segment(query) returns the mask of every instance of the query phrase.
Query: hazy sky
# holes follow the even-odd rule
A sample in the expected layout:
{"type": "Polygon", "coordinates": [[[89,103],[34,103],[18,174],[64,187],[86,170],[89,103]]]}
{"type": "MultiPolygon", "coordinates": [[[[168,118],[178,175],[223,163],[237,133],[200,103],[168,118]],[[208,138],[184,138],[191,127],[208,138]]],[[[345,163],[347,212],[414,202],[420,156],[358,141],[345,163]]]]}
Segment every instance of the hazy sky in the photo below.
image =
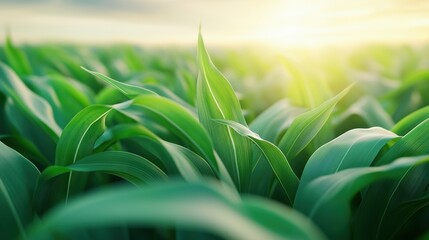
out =
{"type": "Polygon", "coordinates": [[[203,26],[203,33],[207,42],[218,43],[261,42],[283,45],[306,44],[304,45],[345,44],[368,42],[404,42],[429,41],[429,1],[407,0],[265,0],[97,0],[0,0],[0,25],[4,34],[8,28],[14,39],[21,42],[60,41],[87,42],[124,42],[157,44],[172,43],[195,43],[199,24],[203,26]]]}

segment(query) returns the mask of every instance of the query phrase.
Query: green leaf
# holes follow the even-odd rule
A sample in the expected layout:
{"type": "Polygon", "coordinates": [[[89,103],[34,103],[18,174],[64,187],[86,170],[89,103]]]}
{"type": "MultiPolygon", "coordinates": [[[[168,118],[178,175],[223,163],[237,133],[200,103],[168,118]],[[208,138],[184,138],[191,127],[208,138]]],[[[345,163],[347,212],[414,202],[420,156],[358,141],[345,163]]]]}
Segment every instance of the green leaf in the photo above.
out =
{"type": "Polygon", "coordinates": [[[419,124],[404,136],[392,146],[389,149],[385,154],[383,154],[381,158],[376,161],[376,165],[381,165],[389,163],[393,161],[394,159],[405,156],[413,156],[425,154],[429,153],[429,135],[427,134],[429,130],[429,118],[419,124]]]}
{"type": "Polygon", "coordinates": [[[322,234],[309,222],[299,214],[290,209],[270,201],[257,198],[247,197],[242,199],[224,186],[212,183],[208,184],[195,183],[171,182],[167,184],[157,185],[140,189],[123,187],[119,188],[111,188],[89,194],[74,201],[65,206],[60,206],[49,213],[29,230],[29,239],[44,239],[50,236],[51,232],[65,232],[80,228],[110,226],[124,224],[134,225],[159,226],[163,227],[170,226],[181,228],[207,231],[228,239],[288,239],[292,238],[301,239],[323,239],[322,234]]]}
{"type": "Polygon", "coordinates": [[[292,123],[287,132],[283,136],[280,141],[278,146],[282,151],[290,162],[292,168],[296,171],[300,165],[306,164],[297,162],[296,157],[311,141],[316,135],[327,121],[334,109],[336,105],[349,91],[353,85],[345,89],[337,95],[315,108],[298,116],[292,123]]]}
{"type": "Polygon", "coordinates": [[[399,135],[405,135],[419,124],[425,120],[429,118],[429,106],[422,108],[408,115],[395,124],[391,130],[393,132],[394,132],[399,135]]]}
{"type": "MultiPolygon", "coordinates": [[[[98,137],[103,133],[105,128],[104,124],[106,116],[114,109],[119,109],[127,106],[132,102],[126,102],[124,103],[112,106],[98,105],[92,105],[79,112],[69,123],[65,128],[61,136],[57,145],[55,165],[64,166],[76,163],[80,159],[91,154],[93,151],[94,145],[98,137]]],[[[70,172],[68,178],[67,189],[65,199],[67,201],[70,193],[70,189],[72,182],[72,172],[70,172]]]]}
{"type": "Polygon", "coordinates": [[[168,174],[175,174],[178,172],[186,179],[190,181],[201,180],[201,175],[210,176],[215,176],[215,170],[210,167],[208,161],[188,149],[178,145],[165,141],[161,139],[149,130],[142,126],[137,124],[120,124],[109,129],[102,135],[98,141],[97,151],[101,151],[118,141],[130,138],[138,138],[138,143],[141,143],[141,148],[150,152],[161,160],[163,166],[165,166],[168,174]]]}
{"type": "Polygon", "coordinates": [[[390,129],[395,124],[391,118],[381,105],[377,100],[369,96],[364,96],[351,106],[343,113],[340,116],[338,121],[347,123],[347,119],[352,116],[355,115],[363,119],[367,127],[373,127],[378,126],[386,129],[390,129]]]}
{"type": "Polygon", "coordinates": [[[119,111],[143,124],[149,119],[157,123],[162,125],[181,139],[183,144],[193,150],[207,160],[213,170],[218,171],[218,167],[214,156],[212,143],[208,134],[191,112],[180,105],[168,99],[157,96],[151,96],[147,95],[138,97],[132,100],[133,104],[125,109],[119,111]]]}
{"type": "Polygon", "coordinates": [[[23,238],[27,237],[24,228],[31,222],[33,218],[32,197],[39,174],[40,174],[36,167],[29,161],[17,152],[0,142],[0,214],[1,218],[0,227],[0,238],[5,239],[14,239],[19,236],[23,238]]]}
{"type": "Polygon", "coordinates": [[[42,98],[31,91],[21,80],[15,73],[15,72],[6,65],[0,62],[0,91],[13,100],[14,103],[27,114],[29,115],[31,120],[33,121],[49,134],[52,139],[57,140],[61,132],[61,129],[54,120],[53,113],[51,106],[42,98]]]}
{"type": "Polygon", "coordinates": [[[306,185],[302,190],[297,192],[294,208],[302,212],[310,218],[332,239],[348,239],[351,237],[350,232],[350,223],[351,211],[350,202],[355,195],[364,188],[371,184],[382,180],[391,179],[401,179],[412,168],[417,165],[429,162],[429,156],[418,156],[398,159],[389,164],[377,167],[365,167],[348,169],[332,174],[320,177],[315,179],[306,185]]]}
{"type": "Polygon", "coordinates": [[[249,128],[256,133],[257,133],[261,138],[276,144],[280,134],[284,132],[291,124],[296,117],[303,112],[303,109],[296,107],[292,106],[287,100],[281,100],[273,105],[263,112],[255,119],[250,124],[249,128]]]}
{"type": "Polygon", "coordinates": [[[4,48],[7,60],[10,66],[20,75],[29,75],[33,72],[32,71],[31,67],[23,51],[22,51],[14,45],[9,34],[6,37],[5,46],[4,48]]]}
{"type": "Polygon", "coordinates": [[[126,83],[120,82],[97,72],[91,71],[83,67],[81,67],[82,69],[100,79],[115,87],[128,97],[132,98],[136,97],[140,95],[157,95],[156,93],[152,91],[142,87],[133,85],[126,83]]]}
{"type": "Polygon", "coordinates": [[[229,120],[219,119],[215,119],[216,122],[226,125],[234,130],[241,135],[249,138],[260,150],[270,165],[286,194],[287,200],[288,203],[292,204],[295,197],[295,195],[299,182],[297,177],[290,166],[286,158],[280,150],[273,144],[261,138],[255,133],[246,127],[238,123],[229,120]]]}
{"type": "Polygon", "coordinates": [[[250,140],[233,131],[226,126],[215,123],[211,119],[220,119],[231,120],[247,126],[238,100],[231,85],[215,66],[212,62],[205,48],[203,40],[200,31],[198,42],[198,52],[199,74],[197,84],[197,98],[196,103],[199,119],[208,132],[213,142],[216,151],[224,163],[238,189],[246,191],[250,180],[250,176],[252,169],[252,150],[250,140]]]}
{"type": "Polygon", "coordinates": [[[382,128],[376,127],[366,129],[354,129],[347,132],[338,137],[316,150],[310,158],[307,163],[302,174],[299,188],[302,189],[311,181],[323,176],[336,173],[345,169],[360,167],[369,167],[383,146],[392,139],[399,138],[396,134],[382,128]]]}
{"type": "Polygon", "coordinates": [[[44,182],[56,176],[73,171],[80,172],[103,172],[115,175],[125,179],[128,181],[137,185],[144,183],[159,181],[167,178],[167,175],[160,169],[150,161],[140,156],[131,153],[120,151],[108,151],[94,154],[83,158],[71,165],[67,166],[52,166],[43,171],[41,177],[44,182]]]}

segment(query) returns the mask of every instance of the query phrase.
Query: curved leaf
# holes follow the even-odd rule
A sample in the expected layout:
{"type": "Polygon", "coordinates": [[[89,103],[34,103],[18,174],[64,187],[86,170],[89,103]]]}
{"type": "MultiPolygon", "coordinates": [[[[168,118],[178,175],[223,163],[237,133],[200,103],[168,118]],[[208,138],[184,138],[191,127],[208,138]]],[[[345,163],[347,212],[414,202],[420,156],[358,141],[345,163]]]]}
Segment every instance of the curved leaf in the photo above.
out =
{"type": "Polygon", "coordinates": [[[0,237],[3,239],[14,239],[19,235],[24,238],[26,237],[25,228],[31,221],[33,217],[32,196],[39,174],[40,174],[36,167],[29,161],[17,152],[0,142],[0,215],[2,220],[0,222],[0,237]]]}
{"type": "Polygon", "coordinates": [[[375,182],[388,179],[399,179],[405,175],[412,168],[417,165],[429,162],[429,156],[420,156],[418,157],[411,157],[398,159],[389,164],[377,167],[365,167],[348,169],[332,174],[317,178],[306,185],[301,191],[297,192],[294,207],[315,221],[320,228],[332,239],[350,239],[350,218],[351,214],[350,203],[353,197],[364,188],[375,182]]]}
{"type": "Polygon", "coordinates": [[[278,146],[282,151],[290,162],[291,166],[295,170],[299,169],[299,165],[303,163],[298,163],[295,157],[307,146],[320,130],[326,122],[333,111],[336,104],[346,95],[353,85],[345,89],[334,97],[325,102],[321,105],[311,110],[300,115],[293,121],[291,125],[281,139],[278,146]]]}
{"type": "Polygon", "coordinates": [[[82,69],[96,77],[104,81],[113,86],[119,90],[128,97],[132,98],[136,97],[140,95],[158,95],[158,94],[148,89],[138,86],[133,85],[126,83],[120,82],[97,72],[89,70],[83,67],[81,67],[82,69]]]}
{"type": "Polygon", "coordinates": [[[240,200],[238,196],[223,186],[215,184],[171,182],[168,184],[158,185],[142,188],[111,188],[89,194],[56,209],[47,214],[44,218],[30,229],[29,234],[30,239],[43,239],[49,237],[52,231],[70,231],[74,229],[99,226],[108,226],[120,224],[159,226],[171,226],[208,231],[228,239],[323,239],[323,237],[315,227],[296,212],[269,201],[248,197],[240,200]],[[276,222],[274,224],[267,224],[267,220],[276,222]]]}
{"type": "Polygon", "coordinates": [[[30,116],[32,120],[36,122],[41,128],[49,134],[52,139],[57,140],[61,132],[61,129],[54,120],[53,113],[51,106],[42,98],[31,91],[21,80],[15,73],[15,72],[6,65],[0,62],[0,89],[6,96],[10,97],[17,106],[30,116]]]}
{"type": "Polygon", "coordinates": [[[391,132],[382,128],[376,127],[367,129],[354,129],[345,133],[319,148],[319,149],[315,151],[308,161],[301,177],[300,189],[313,180],[326,175],[333,174],[345,169],[360,167],[369,167],[381,149],[386,143],[395,138],[399,137],[391,132]]]}
{"type": "Polygon", "coordinates": [[[73,171],[80,172],[104,172],[121,177],[137,185],[144,183],[158,181],[167,178],[167,175],[160,169],[150,161],[140,156],[131,153],[120,151],[108,151],[94,154],[83,158],[71,165],[67,166],[51,166],[42,172],[41,179],[44,181],[48,180],[56,176],[73,171]]]}
{"type": "Polygon", "coordinates": [[[200,32],[198,40],[198,52],[199,74],[197,85],[197,97],[196,104],[199,118],[201,123],[207,130],[213,142],[216,151],[224,163],[235,183],[238,189],[246,191],[250,180],[250,176],[252,168],[252,150],[250,141],[246,138],[231,130],[227,127],[213,122],[212,119],[220,119],[231,120],[247,126],[238,100],[231,85],[215,66],[212,62],[205,48],[203,40],[200,32]]]}
{"type": "Polygon", "coordinates": [[[216,119],[215,121],[228,126],[234,129],[238,133],[243,136],[248,137],[260,150],[263,154],[266,159],[269,163],[276,176],[285,192],[287,198],[287,202],[292,204],[295,197],[295,194],[298,187],[299,181],[297,177],[290,166],[286,158],[280,150],[273,144],[261,138],[255,133],[246,127],[236,122],[220,119],[216,119]]]}

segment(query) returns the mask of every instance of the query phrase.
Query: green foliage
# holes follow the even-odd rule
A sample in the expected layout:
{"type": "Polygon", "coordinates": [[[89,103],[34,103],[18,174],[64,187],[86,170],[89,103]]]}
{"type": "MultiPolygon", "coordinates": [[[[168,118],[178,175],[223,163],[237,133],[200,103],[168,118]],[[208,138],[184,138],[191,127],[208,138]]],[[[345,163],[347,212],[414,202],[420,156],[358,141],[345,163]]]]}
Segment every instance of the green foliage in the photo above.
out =
{"type": "Polygon", "coordinates": [[[0,239],[11,239],[313,239],[394,239],[428,237],[429,197],[429,112],[427,56],[421,53],[428,50],[394,47],[371,47],[348,53],[333,51],[311,53],[292,51],[281,57],[268,51],[232,50],[207,51],[200,32],[198,38],[197,61],[193,52],[177,49],[152,49],[123,45],[108,47],[46,46],[15,46],[7,36],[0,58],[0,239]]]}

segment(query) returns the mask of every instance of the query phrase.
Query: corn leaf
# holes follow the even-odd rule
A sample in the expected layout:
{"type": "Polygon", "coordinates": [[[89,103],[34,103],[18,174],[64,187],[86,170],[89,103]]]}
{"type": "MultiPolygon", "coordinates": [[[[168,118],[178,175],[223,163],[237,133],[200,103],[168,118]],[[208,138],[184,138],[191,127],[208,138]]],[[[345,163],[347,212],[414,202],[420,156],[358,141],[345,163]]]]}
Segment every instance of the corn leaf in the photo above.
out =
{"type": "Polygon", "coordinates": [[[106,189],[102,191],[95,192],[54,210],[49,213],[29,230],[29,239],[43,239],[49,237],[52,232],[65,232],[80,228],[108,226],[123,224],[154,226],[175,226],[181,228],[207,231],[228,239],[323,239],[322,234],[299,214],[289,209],[269,201],[256,198],[248,197],[241,199],[233,192],[218,184],[172,182],[168,184],[158,185],[141,189],[124,187],[106,189]],[[267,224],[267,220],[275,222],[275,224],[267,224]]]}
{"type": "Polygon", "coordinates": [[[56,176],[74,171],[79,172],[104,172],[121,177],[134,184],[138,185],[144,183],[160,181],[166,179],[167,175],[160,169],[150,161],[140,156],[131,153],[120,151],[109,151],[107,152],[103,152],[90,155],[81,159],[77,162],[68,166],[52,166],[43,171],[41,177],[42,181],[46,181],[56,176]]]}
{"type": "Polygon", "coordinates": [[[199,119],[208,132],[213,142],[216,151],[224,163],[238,189],[246,191],[250,178],[252,167],[252,150],[250,140],[242,136],[230,129],[226,126],[215,123],[211,119],[220,119],[231,120],[247,126],[238,100],[230,84],[227,80],[213,64],[205,48],[203,40],[200,31],[198,42],[198,52],[199,74],[197,85],[197,99],[196,103],[199,119]]]}
{"type": "Polygon", "coordinates": [[[224,124],[230,127],[234,130],[241,135],[249,138],[260,150],[270,165],[281,185],[284,190],[287,197],[287,202],[292,204],[295,196],[299,181],[289,164],[286,158],[278,148],[273,144],[261,138],[255,133],[246,127],[236,122],[220,119],[214,120],[219,123],[224,124]]]}
{"type": "Polygon", "coordinates": [[[429,162],[429,156],[419,156],[399,159],[389,164],[377,167],[364,167],[347,169],[336,173],[320,177],[315,179],[309,183],[300,191],[298,191],[295,201],[294,208],[302,212],[310,218],[326,233],[329,238],[336,239],[351,239],[350,228],[351,209],[350,204],[353,197],[360,191],[369,185],[376,182],[388,179],[401,179],[412,168],[417,165],[429,162]]]}
{"type": "Polygon", "coordinates": [[[3,63],[0,62],[0,91],[13,100],[14,103],[24,112],[29,115],[31,120],[33,121],[49,134],[52,139],[57,140],[61,132],[61,129],[55,121],[53,116],[53,112],[51,107],[46,100],[37,95],[28,88],[21,80],[16,74],[13,70],[3,63]]]}
{"type": "Polygon", "coordinates": [[[302,189],[310,182],[318,178],[326,175],[333,174],[348,168],[365,167],[369,167],[383,146],[392,139],[399,138],[396,134],[382,128],[376,127],[366,129],[354,129],[345,133],[319,148],[309,159],[302,174],[299,188],[302,189]]]}
{"type": "Polygon", "coordinates": [[[0,237],[3,239],[14,239],[19,236],[23,238],[26,238],[25,228],[33,220],[32,195],[38,178],[40,173],[33,164],[17,152],[0,142],[0,214],[1,218],[0,225],[0,237]]]}
{"type": "Polygon", "coordinates": [[[94,71],[89,70],[83,67],[81,67],[82,69],[96,77],[104,81],[113,86],[119,90],[125,95],[130,98],[132,98],[136,97],[140,95],[157,95],[156,93],[152,91],[142,87],[133,85],[126,83],[120,82],[102,74],[94,71]]]}
{"type": "Polygon", "coordinates": [[[299,169],[299,165],[303,163],[299,163],[295,160],[297,155],[307,146],[320,130],[326,122],[330,116],[333,111],[336,104],[345,96],[352,86],[349,86],[337,95],[315,108],[298,116],[292,123],[287,132],[283,136],[280,141],[278,146],[282,151],[290,162],[291,165],[294,170],[299,169]]]}

